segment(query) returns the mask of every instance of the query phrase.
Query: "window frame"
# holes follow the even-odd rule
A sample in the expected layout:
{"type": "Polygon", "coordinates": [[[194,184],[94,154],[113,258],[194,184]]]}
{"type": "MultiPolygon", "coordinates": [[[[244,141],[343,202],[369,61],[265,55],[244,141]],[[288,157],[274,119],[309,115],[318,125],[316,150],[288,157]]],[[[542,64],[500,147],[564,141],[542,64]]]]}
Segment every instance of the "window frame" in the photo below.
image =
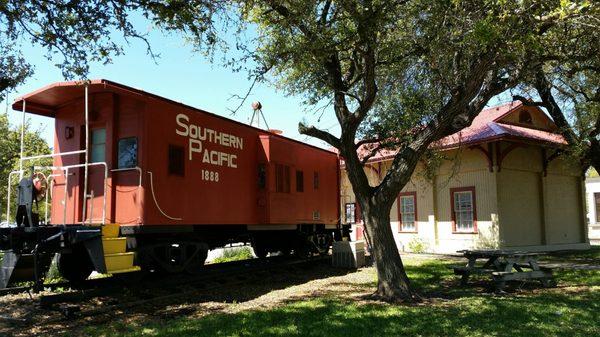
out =
{"type": "Polygon", "coordinates": [[[167,173],[169,176],[180,177],[185,177],[185,170],[186,172],[185,165],[186,161],[185,157],[185,147],[183,146],[178,145],[174,144],[168,144],[167,151],[167,173]],[[171,170],[172,167],[171,162],[171,149],[174,149],[181,150],[182,155],[181,172],[176,172],[171,170]]]}
{"type": "Polygon", "coordinates": [[[107,161],[107,139],[108,137],[107,130],[106,126],[102,125],[102,126],[95,127],[90,130],[89,135],[90,135],[89,140],[90,144],[89,145],[89,162],[92,163],[99,163],[103,162],[106,163],[107,161]],[[94,160],[93,155],[94,157],[94,148],[95,146],[99,146],[102,145],[104,149],[104,157],[103,159],[98,161],[94,160]],[[104,130],[104,142],[102,143],[94,143],[94,132],[96,132],[100,130],[104,130]]]}
{"type": "Polygon", "coordinates": [[[529,111],[525,110],[521,110],[519,113],[518,118],[518,120],[520,124],[529,125],[533,125],[533,117],[529,111]]]}
{"type": "Polygon", "coordinates": [[[600,203],[600,192],[594,192],[593,195],[594,203],[595,219],[594,219],[596,224],[599,224],[600,222],[600,209],[598,206],[600,203]]]}
{"type": "Polygon", "coordinates": [[[295,174],[296,180],[296,192],[301,193],[305,192],[304,191],[304,172],[301,170],[296,170],[296,176],[295,174]]]}
{"type": "Polygon", "coordinates": [[[407,192],[402,192],[398,194],[397,199],[398,224],[398,233],[418,233],[418,228],[417,217],[418,219],[417,196],[416,191],[409,191],[407,192]],[[412,197],[413,201],[414,209],[414,229],[406,230],[404,228],[402,218],[402,202],[401,204],[402,197],[412,197]]]}
{"type": "Polygon", "coordinates": [[[313,189],[318,191],[320,183],[319,173],[318,171],[314,171],[313,174],[313,189]]]}
{"type": "Polygon", "coordinates": [[[289,165],[283,164],[275,163],[275,193],[291,193],[291,176],[290,172],[291,170],[289,165]]]}
{"type": "Polygon", "coordinates": [[[136,136],[133,136],[129,137],[123,137],[118,139],[117,142],[117,169],[134,168],[139,166],[138,156],[139,152],[139,145],[138,140],[136,136]],[[120,164],[120,147],[121,141],[127,140],[131,140],[129,139],[134,139],[135,141],[135,165],[126,167],[121,167],[120,164]]]}
{"type": "Polygon", "coordinates": [[[474,186],[467,186],[469,187],[464,187],[450,188],[450,202],[451,208],[452,230],[453,234],[478,234],[477,219],[476,192],[474,186]],[[454,197],[455,193],[459,193],[462,192],[471,192],[473,222],[473,226],[472,230],[458,230],[456,224],[455,199],[454,197]]]}

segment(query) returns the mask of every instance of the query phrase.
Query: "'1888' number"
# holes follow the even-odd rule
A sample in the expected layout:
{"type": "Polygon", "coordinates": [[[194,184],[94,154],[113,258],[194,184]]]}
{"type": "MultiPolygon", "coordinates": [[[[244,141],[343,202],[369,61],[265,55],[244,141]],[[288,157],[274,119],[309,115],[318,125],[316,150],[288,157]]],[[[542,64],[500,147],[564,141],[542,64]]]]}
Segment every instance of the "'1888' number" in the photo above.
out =
{"type": "Polygon", "coordinates": [[[219,173],[217,172],[206,170],[202,170],[201,173],[202,180],[207,181],[219,182],[219,173]]]}

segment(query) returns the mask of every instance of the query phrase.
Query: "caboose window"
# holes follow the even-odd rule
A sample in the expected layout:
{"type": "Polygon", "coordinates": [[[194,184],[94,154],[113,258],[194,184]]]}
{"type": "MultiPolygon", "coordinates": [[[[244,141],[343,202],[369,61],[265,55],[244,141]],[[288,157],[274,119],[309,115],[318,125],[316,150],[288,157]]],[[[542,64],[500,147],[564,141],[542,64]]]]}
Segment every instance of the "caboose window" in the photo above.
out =
{"type": "Polygon", "coordinates": [[[304,190],[304,180],[303,171],[296,171],[296,191],[299,192],[303,192],[304,190]]]}
{"type": "Polygon", "coordinates": [[[276,192],[289,193],[290,191],[290,167],[285,165],[280,164],[276,164],[276,192]]]}
{"type": "Polygon", "coordinates": [[[118,168],[132,168],[137,166],[137,137],[129,137],[125,138],[119,139],[118,144],[118,168]]]}
{"type": "Polygon", "coordinates": [[[313,186],[315,190],[319,189],[319,174],[318,172],[314,172],[313,179],[313,186]]]}
{"type": "Polygon", "coordinates": [[[91,149],[91,162],[105,162],[106,140],[106,131],[105,127],[100,129],[96,129],[92,130],[91,136],[92,140],[91,149]]]}
{"type": "Polygon", "coordinates": [[[180,146],[173,145],[169,145],[168,152],[168,171],[170,175],[184,176],[185,171],[184,168],[184,148],[180,146]]]}
{"type": "Polygon", "coordinates": [[[259,164],[258,167],[258,186],[260,189],[264,189],[266,186],[266,168],[265,164],[259,164]]]}

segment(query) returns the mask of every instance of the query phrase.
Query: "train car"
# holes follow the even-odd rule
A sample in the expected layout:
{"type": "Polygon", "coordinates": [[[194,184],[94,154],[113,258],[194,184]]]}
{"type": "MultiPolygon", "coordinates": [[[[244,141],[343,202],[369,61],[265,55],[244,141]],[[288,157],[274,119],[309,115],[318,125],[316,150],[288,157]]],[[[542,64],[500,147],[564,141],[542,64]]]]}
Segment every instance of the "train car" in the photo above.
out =
{"type": "MultiPolygon", "coordinates": [[[[79,281],[87,278],[92,271],[114,274],[142,269],[172,272],[197,271],[204,263],[209,249],[240,241],[250,243],[259,258],[273,252],[304,254],[327,252],[332,240],[342,238],[339,209],[339,160],[335,153],[306,144],[137,89],[106,80],[94,80],[86,82],[62,82],[49,85],[17,99],[12,106],[14,110],[55,118],[53,165],[49,167],[29,167],[31,161],[45,156],[21,157],[22,168],[12,174],[20,176],[15,225],[0,229],[0,249],[5,250],[0,285],[4,287],[17,278],[18,270],[29,270],[39,282],[52,256],[57,253],[59,270],[68,280],[79,281]],[[51,206],[50,214],[36,214],[34,204],[47,201],[51,206]]],[[[7,208],[13,209],[10,196],[7,208]]]]}

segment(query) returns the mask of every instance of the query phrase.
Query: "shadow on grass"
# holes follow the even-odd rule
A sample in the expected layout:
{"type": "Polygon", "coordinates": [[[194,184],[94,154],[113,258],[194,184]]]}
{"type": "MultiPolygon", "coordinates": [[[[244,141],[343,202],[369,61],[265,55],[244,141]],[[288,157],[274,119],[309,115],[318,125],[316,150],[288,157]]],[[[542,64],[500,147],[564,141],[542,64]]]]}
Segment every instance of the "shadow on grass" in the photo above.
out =
{"type": "MultiPolygon", "coordinates": [[[[490,275],[472,275],[469,279],[469,284],[466,286],[460,286],[460,277],[453,273],[452,267],[458,264],[455,261],[431,260],[416,264],[408,264],[405,268],[414,288],[427,297],[434,297],[453,298],[467,296],[477,296],[483,293],[491,292],[494,290],[490,275]]],[[[554,269],[554,276],[559,287],[574,287],[581,286],[585,287],[596,286],[600,286],[600,270],[594,269],[586,269],[578,268],[570,269],[565,267],[554,269]]],[[[542,289],[541,284],[538,280],[529,280],[527,281],[519,281],[509,282],[507,290],[511,292],[522,290],[542,289]]],[[[562,255],[562,258],[565,263],[576,263],[577,259],[581,259],[583,254],[589,260],[589,256],[593,256],[598,252],[585,252],[572,255],[562,255]]],[[[599,265],[600,261],[595,260],[599,265]]]]}
{"type": "Polygon", "coordinates": [[[541,260],[546,260],[566,262],[576,262],[593,263],[600,264],[600,246],[592,246],[590,249],[581,251],[562,251],[551,253],[550,252],[547,256],[543,256],[541,260]]]}
{"type": "MultiPolygon", "coordinates": [[[[507,296],[495,296],[488,294],[492,282],[486,277],[475,278],[467,287],[461,287],[451,268],[456,261],[424,261],[407,261],[406,269],[413,286],[426,299],[418,305],[393,305],[362,300],[360,295],[376,290],[376,273],[372,268],[361,272],[369,273],[359,281],[342,279],[329,282],[326,286],[299,297],[291,293],[274,308],[254,309],[233,314],[223,313],[224,305],[205,310],[193,304],[211,301],[219,303],[246,302],[267,293],[313,280],[344,275],[351,272],[324,265],[307,268],[296,273],[273,273],[266,279],[231,287],[213,294],[199,294],[173,302],[153,306],[154,312],[144,318],[130,321],[124,319],[105,321],[99,325],[85,328],[81,331],[85,336],[146,336],[167,337],[216,336],[377,336],[381,335],[460,336],[600,336],[600,292],[586,287],[600,284],[600,271],[562,271],[557,275],[560,285],[583,284],[582,289],[563,292],[546,290],[517,292],[507,296]],[[174,306],[183,308],[165,315],[161,309],[174,306]],[[201,313],[204,317],[192,317],[201,313]]],[[[136,312],[149,314],[147,308],[137,308],[122,314],[135,316],[136,312]]],[[[539,283],[531,282],[533,288],[539,289],[539,283]]]]}
{"type": "Polygon", "coordinates": [[[113,326],[110,332],[96,328],[87,329],[86,334],[90,336],[151,336],[164,337],[221,336],[375,336],[441,336],[488,336],[492,335],[531,336],[593,336],[599,334],[598,319],[600,294],[588,292],[587,296],[571,296],[555,294],[541,296],[504,298],[484,297],[457,300],[450,305],[439,304],[435,305],[402,306],[373,303],[364,304],[327,297],[294,302],[274,309],[246,311],[234,314],[216,314],[198,318],[183,318],[142,326],[135,326],[120,324],[113,326]]]}

